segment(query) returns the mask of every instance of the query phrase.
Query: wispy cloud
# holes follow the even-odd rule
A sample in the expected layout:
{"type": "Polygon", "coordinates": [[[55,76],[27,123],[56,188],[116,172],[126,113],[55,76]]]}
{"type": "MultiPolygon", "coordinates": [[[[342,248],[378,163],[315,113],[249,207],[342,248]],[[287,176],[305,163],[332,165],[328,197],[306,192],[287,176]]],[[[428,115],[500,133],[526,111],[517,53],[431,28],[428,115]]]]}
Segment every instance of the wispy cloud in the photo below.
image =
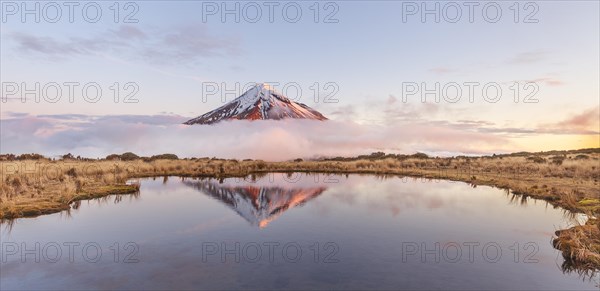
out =
{"type": "Polygon", "coordinates": [[[149,38],[149,37],[145,32],[141,30],[137,27],[130,25],[121,25],[118,29],[114,30],[111,30],[114,34],[116,36],[123,39],[128,40],[136,39],[137,40],[141,40],[149,38]]]}
{"type": "Polygon", "coordinates": [[[16,42],[15,50],[22,53],[38,53],[53,57],[60,56],[79,54],[85,53],[85,48],[79,45],[73,45],[73,41],[65,42],[56,40],[50,37],[43,37],[35,36],[25,33],[14,33],[9,36],[16,42]]]}
{"type": "Polygon", "coordinates": [[[600,106],[587,109],[580,113],[574,114],[567,118],[558,122],[540,125],[539,130],[545,132],[559,134],[600,134],[600,106]]]}
{"type": "Polygon", "coordinates": [[[561,86],[565,85],[565,81],[562,80],[557,77],[542,77],[538,78],[525,80],[515,80],[508,82],[501,83],[504,85],[512,85],[515,83],[525,84],[528,83],[535,83],[539,85],[556,86],[561,86]]]}
{"type": "Polygon", "coordinates": [[[436,103],[406,103],[398,102],[396,98],[392,95],[389,96],[391,97],[387,100],[385,108],[381,111],[384,113],[385,123],[393,123],[398,121],[417,120],[422,120],[427,117],[431,117],[435,115],[442,110],[440,105],[436,103]]]}
{"type": "Polygon", "coordinates": [[[514,64],[530,64],[537,63],[547,58],[548,53],[542,50],[532,50],[534,51],[529,51],[520,53],[508,60],[509,63],[514,64]]]}
{"type": "Polygon", "coordinates": [[[10,33],[6,39],[9,46],[12,42],[15,52],[27,55],[38,54],[56,60],[64,60],[75,56],[96,55],[103,55],[109,52],[117,52],[121,55],[127,55],[133,58],[141,58],[147,62],[167,64],[175,62],[179,63],[184,62],[188,63],[196,61],[202,58],[220,56],[233,56],[241,53],[240,39],[236,37],[229,37],[211,34],[205,26],[201,25],[179,27],[160,30],[144,31],[136,27],[128,25],[123,25],[116,29],[110,29],[98,34],[87,37],[72,37],[65,39],[43,36],[39,36],[27,33],[14,31],[10,33]]]}
{"type": "Polygon", "coordinates": [[[344,105],[337,108],[333,111],[328,114],[330,116],[338,120],[351,120],[356,117],[357,114],[356,109],[353,105],[347,104],[349,105],[344,105]]]}

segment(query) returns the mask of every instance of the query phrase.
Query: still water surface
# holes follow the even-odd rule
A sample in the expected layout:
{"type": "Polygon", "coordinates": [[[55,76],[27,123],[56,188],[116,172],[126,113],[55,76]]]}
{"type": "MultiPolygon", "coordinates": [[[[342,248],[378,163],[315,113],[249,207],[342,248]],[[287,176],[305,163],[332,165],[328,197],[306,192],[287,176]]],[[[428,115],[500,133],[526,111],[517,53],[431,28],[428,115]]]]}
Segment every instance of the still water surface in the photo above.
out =
{"type": "Polygon", "coordinates": [[[71,211],[2,223],[2,261],[0,267],[0,289],[350,289],[520,289],[597,290],[598,279],[584,280],[576,274],[565,274],[561,271],[562,257],[551,245],[552,232],[574,223],[564,212],[542,201],[521,198],[499,189],[481,186],[474,188],[465,183],[407,178],[352,175],[271,174],[261,177],[217,180],[170,177],[141,180],[141,189],[138,195],[113,196],[77,203],[71,211]]]}

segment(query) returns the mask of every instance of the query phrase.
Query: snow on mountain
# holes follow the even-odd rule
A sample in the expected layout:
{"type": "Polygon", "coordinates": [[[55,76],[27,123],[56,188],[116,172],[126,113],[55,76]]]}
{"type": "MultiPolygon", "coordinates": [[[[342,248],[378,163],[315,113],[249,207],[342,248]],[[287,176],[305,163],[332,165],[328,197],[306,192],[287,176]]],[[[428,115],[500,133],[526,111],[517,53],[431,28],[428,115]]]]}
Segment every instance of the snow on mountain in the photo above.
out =
{"type": "Polygon", "coordinates": [[[211,124],[219,122],[223,120],[231,120],[235,119],[242,120],[274,119],[276,120],[288,118],[323,120],[328,120],[322,114],[304,104],[292,101],[266,84],[260,83],[250,89],[237,98],[222,106],[214,110],[187,121],[183,124],[193,125],[191,124],[211,124]]]}
{"type": "Polygon", "coordinates": [[[196,189],[222,202],[227,205],[245,219],[252,225],[262,228],[266,227],[269,223],[277,218],[284,212],[290,209],[301,205],[323,193],[327,189],[323,187],[290,188],[276,187],[260,187],[248,185],[244,186],[225,186],[213,181],[183,181],[186,185],[196,189]]]}

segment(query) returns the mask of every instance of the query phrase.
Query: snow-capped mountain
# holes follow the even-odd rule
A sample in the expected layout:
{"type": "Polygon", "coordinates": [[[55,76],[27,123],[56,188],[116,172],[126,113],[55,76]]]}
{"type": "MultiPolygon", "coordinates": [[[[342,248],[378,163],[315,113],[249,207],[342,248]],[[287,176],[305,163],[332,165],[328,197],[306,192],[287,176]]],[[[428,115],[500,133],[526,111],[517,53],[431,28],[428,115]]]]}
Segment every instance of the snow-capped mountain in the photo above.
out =
{"type": "Polygon", "coordinates": [[[304,104],[292,101],[266,84],[261,83],[256,85],[235,99],[216,109],[200,116],[187,121],[183,124],[193,125],[191,124],[209,124],[216,123],[223,120],[231,120],[235,119],[244,120],[273,119],[277,120],[287,118],[327,120],[322,114],[304,104]]]}

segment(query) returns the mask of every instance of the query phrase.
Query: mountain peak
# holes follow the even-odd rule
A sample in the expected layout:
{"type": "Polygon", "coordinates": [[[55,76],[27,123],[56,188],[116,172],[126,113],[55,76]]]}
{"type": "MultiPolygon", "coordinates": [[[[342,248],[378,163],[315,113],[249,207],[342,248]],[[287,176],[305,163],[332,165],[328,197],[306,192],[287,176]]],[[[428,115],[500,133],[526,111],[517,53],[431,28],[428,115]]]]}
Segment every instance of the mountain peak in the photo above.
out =
{"type": "Polygon", "coordinates": [[[282,99],[285,99],[289,101],[289,99],[282,94],[276,91],[273,87],[266,83],[257,83],[257,84],[241,95],[237,99],[243,98],[248,99],[259,99],[267,100],[274,97],[282,99]]]}
{"type": "Polygon", "coordinates": [[[254,87],[267,90],[274,90],[274,88],[267,83],[257,83],[254,87]]]}
{"type": "Polygon", "coordinates": [[[278,120],[289,118],[323,120],[328,120],[322,114],[304,104],[295,102],[278,92],[271,86],[266,83],[258,83],[235,99],[216,109],[183,123],[188,125],[197,124],[211,124],[219,122],[223,120],[247,120],[270,119],[278,120]]]}

